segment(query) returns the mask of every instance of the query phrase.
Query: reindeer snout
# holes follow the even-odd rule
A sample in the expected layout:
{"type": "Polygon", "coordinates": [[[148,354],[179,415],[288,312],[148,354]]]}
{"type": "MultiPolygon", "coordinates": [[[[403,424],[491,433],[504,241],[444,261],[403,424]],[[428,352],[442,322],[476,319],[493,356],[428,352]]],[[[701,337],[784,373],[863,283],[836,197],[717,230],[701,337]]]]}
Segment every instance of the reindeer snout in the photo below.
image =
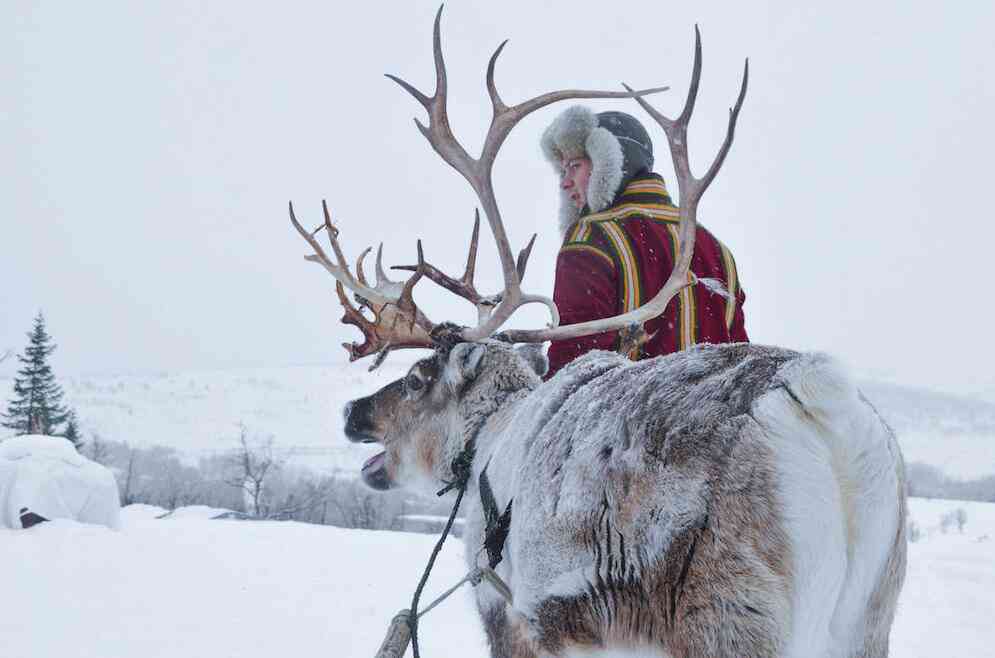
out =
{"type": "Polygon", "coordinates": [[[377,442],[370,416],[371,405],[368,397],[347,403],[343,410],[345,425],[345,433],[348,439],[353,442],[366,443],[377,442]]]}

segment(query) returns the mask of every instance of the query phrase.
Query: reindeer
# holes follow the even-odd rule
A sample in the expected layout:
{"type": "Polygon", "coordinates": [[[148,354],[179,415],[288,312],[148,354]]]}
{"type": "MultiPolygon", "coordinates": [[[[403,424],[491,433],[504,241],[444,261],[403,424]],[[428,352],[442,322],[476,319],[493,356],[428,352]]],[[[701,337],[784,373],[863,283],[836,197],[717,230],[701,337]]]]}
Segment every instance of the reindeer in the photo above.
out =
{"type": "Polygon", "coordinates": [[[325,205],[325,223],[314,232],[305,231],[290,208],[291,222],[315,252],[307,257],[333,274],[346,321],[363,330],[365,343],[346,345],[352,360],[376,354],[375,368],[392,348],[434,348],[402,378],[345,407],[345,432],[351,442],[378,443],[385,449],[362,466],[362,479],[374,489],[406,488],[430,495],[455,477],[454,458],[473,446],[464,539],[468,566],[477,566],[485,536],[485,510],[477,488],[485,471],[498,509],[514,502],[510,530],[497,571],[512,592],[510,602],[486,586],[476,588],[476,602],[494,658],[553,656],[754,657],[880,657],[888,655],[889,633],[906,568],[904,463],[894,435],[836,360],[824,355],[750,344],[705,345],[637,363],[615,353],[591,352],[543,383],[542,342],[609,331],[629,331],[661,313],[671,298],[685,286],[700,284],[690,272],[697,203],[727,155],[747,87],[748,61],[722,146],[703,178],[690,174],[686,136],[701,73],[701,41],[697,30],[691,83],[683,111],[675,120],[662,116],[643,97],[661,89],[619,92],[558,90],[509,108],[494,86],[494,65],[505,43],[491,56],[486,78],[494,116],[479,158],[471,157],[451,133],[446,112],[446,73],[440,41],[441,8],[433,27],[437,88],[431,97],[390,75],[428,110],[429,125],[417,125],[439,155],[466,178],[479,197],[499,249],[505,288],[497,295],[480,295],[473,282],[480,219],[475,222],[465,274],[457,280],[425,262],[420,242],[412,276],[403,283],[388,279],[378,251],[374,286],[365,277],[362,253],[352,275],[325,205]],[[618,317],[560,327],[554,303],[523,292],[520,285],[532,243],[514,258],[490,183],[493,160],[512,127],[530,112],[565,98],[633,97],[666,132],[680,192],[680,258],[669,281],[647,305],[618,317]],[[479,324],[471,329],[432,323],[413,302],[412,288],[425,277],[474,303],[479,324]],[[545,303],[553,318],[546,329],[496,332],[520,305],[545,303]],[[315,237],[322,228],[330,238],[334,261],[315,237]],[[372,320],[348,300],[345,287],[374,314],[372,320]]]}

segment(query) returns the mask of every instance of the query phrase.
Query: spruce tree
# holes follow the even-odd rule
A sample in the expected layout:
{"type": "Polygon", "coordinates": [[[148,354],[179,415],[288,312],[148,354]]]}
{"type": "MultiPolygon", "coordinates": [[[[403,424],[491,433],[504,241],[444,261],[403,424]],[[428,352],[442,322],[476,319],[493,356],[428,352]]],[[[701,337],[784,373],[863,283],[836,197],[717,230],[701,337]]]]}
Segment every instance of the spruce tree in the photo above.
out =
{"type": "Polygon", "coordinates": [[[78,452],[85,442],[79,431],[77,416],[75,410],[70,410],[69,412],[65,430],[62,435],[67,440],[71,442],[78,452]]]}
{"type": "Polygon", "coordinates": [[[55,378],[47,359],[56,348],[46,331],[43,316],[40,312],[34,321],[33,330],[28,333],[29,343],[23,354],[17,356],[23,366],[18,372],[14,380],[14,399],[9,402],[6,414],[0,414],[4,420],[0,424],[21,434],[33,434],[56,435],[59,427],[68,419],[69,413],[62,403],[63,393],[55,378]]]}

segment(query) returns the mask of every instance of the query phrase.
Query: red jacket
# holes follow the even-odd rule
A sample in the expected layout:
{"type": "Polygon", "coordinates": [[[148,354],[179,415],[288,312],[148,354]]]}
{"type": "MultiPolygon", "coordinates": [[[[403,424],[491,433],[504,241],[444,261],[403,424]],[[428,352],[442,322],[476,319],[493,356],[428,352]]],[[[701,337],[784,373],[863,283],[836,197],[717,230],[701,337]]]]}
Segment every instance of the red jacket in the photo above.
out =
{"type": "MultiPolygon", "coordinates": [[[[560,312],[561,326],[613,316],[633,309],[650,300],[663,286],[674,266],[678,243],[678,209],[672,204],[661,176],[651,174],[629,183],[614,205],[606,210],[581,217],[569,230],[557,259],[554,300],[560,312]]],[[[701,284],[686,288],[671,301],[662,315],[646,323],[645,330],[653,336],[638,353],[629,355],[634,359],[646,358],[678,351],[696,343],[747,342],[743,309],[745,297],[731,252],[706,229],[698,225],[691,269],[699,278],[719,279],[730,293],[728,297],[701,284]]],[[[553,342],[548,352],[550,367],[548,377],[577,357],[593,349],[616,350],[618,346],[618,331],[553,342]]]]}

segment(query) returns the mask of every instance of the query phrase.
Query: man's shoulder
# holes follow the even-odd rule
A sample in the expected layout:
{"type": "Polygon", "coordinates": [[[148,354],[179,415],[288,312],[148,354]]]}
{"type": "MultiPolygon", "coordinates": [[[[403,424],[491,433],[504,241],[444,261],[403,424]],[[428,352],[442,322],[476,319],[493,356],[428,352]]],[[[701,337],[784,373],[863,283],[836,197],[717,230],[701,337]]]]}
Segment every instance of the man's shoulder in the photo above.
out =
{"type": "MultiPolygon", "coordinates": [[[[661,233],[676,234],[679,228],[679,209],[674,207],[676,215],[674,219],[657,217],[647,214],[633,213],[614,219],[608,219],[598,220],[595,225],[602,229],[608,225],[612,225],[628,233],[643,232],[648,229],[661,233]]],[[[698,221],[696,227],[696,244],[713,244],[717,246],[723,244],[712,231],[698,221]]]]}
{"type": "Polygon", "coordinates": [[[621,226],[632,221],[644,221],[665,224],[679,224],[680,212],[678,207],[665,203],[623,203],[600,212],[588,215],[580,219],[578,223],[594,226],[609,223],[613,223],[621,226]]]}

